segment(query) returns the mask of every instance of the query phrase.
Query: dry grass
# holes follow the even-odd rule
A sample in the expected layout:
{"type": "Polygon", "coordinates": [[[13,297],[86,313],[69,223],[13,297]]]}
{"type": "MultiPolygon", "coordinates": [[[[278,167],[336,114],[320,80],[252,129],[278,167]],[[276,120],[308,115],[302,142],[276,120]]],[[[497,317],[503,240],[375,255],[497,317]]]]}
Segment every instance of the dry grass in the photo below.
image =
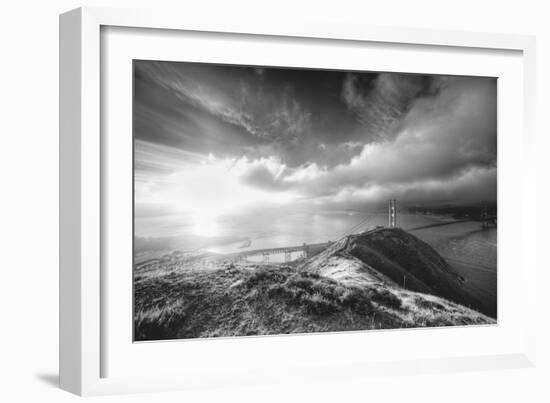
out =
{"type": "Polygon", "coordinates": [[[353,330],[490,323],[489,318],[456,304],[431,296],[404,290],[391,283],[369,283],[358,286],[285,265],[258,266],[250,265],[237,266],[230,264],[216,270],[204,270],[196,261],[191,265],[171,266],[164,271],[159,267],[147,269],[135,275],[135,340],[153,340],[206,337],[260,335],[353,330]]]}

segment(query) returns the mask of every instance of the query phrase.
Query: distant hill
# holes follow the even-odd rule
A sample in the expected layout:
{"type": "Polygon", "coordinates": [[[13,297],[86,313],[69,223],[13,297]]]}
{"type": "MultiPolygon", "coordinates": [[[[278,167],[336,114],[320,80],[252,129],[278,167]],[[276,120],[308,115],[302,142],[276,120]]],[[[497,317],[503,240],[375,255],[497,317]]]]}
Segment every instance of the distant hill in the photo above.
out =
{"type": "Polygon", "coordinates": [[[463,305],[475,306],[476,301],[462,290],[463,279],[428,245],[401,229],[381,229],[344,238],[310,260],[288,264],[242,264],[228,263],[212,269],[199,259],[178,261],[168,260],[140,266],[135,273],[135,340],[153,340],[204,337],[299,333],[334,331],[487,324],[496,323],[493,319],[463,305]]]}

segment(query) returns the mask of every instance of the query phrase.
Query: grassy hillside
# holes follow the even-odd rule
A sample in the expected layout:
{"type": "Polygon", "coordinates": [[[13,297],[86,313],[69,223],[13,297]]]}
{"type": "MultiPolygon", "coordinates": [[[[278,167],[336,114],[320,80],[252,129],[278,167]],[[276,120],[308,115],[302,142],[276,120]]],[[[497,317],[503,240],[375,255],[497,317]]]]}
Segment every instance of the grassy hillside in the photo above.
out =
{"type": "Polygon", "coordinates": [[[384,276],[399,286],[414,291],[439,296],[483,312],[487,314],[491,313],[481,301],[466,291],[464,280],[431,246],[413,235],[399,228],[380,229],[348,237],[321,254],[307,262],[304,266],[306,270],[322,273],[326,271],[326,262],[337,257],[342,257],[349,261],[358,260],[363,266],[363,273],[370,275],[384,276]]]}
{"type": "MultiPolygon", "coordinates": [[[[184,338],[296,333],[478,324],[495,323],[491,318],[434,294],[448,291],[452,280],[460,284],[460,277],[441,262],[428,250],[420,250],[414,262],[423,264],[422,268],[410,267],[400,256],[393,256],[394,247],[379,244],[378,236],[366,238],[362,236],[349,237],[308,261],[291,265],[222,264],[219,268],[211,269],[198,257],[186,260],[166,260],[140,266],[135,273],[135,339],[139,341],[184,338]],[[402,287],[398,280],[405,270],[411,277],[410,283],[402,287]],[[437,281],[438,270],[450,270],[443,281],[437,281]]],[[[396,231],[394,243],[405,249],[417,247],[396,231]]],[[[415,259],[413,251],[409,259],[415,259]]]]}

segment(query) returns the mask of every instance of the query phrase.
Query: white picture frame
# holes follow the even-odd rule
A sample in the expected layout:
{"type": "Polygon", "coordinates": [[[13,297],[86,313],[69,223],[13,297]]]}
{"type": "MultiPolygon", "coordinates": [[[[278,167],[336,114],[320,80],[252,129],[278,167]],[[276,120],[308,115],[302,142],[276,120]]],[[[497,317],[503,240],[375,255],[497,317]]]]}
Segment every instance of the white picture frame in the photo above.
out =
{"type": "MultiPolygon", "coordinates": [[[[200,358],[192,356],[182,364],[165,362],[171,370],[154,376],[147,373],[133,373],[122,367],[115,371],[108,370],[106,363],[114,351],[124,350],[128,354],[134,354],[131,349],[125,350],[112,342],[105,327],[111,324],[107,319],[112,306],[107,303],[108,291],[105,286],[107,261],[103,226],[109,218],[102,210],[110,172],[105,163],[107,142],[101,135],[107,128],[102,120],[105,116],[102,94],[109,92],[109,83],[102,80],[102,56],[107,43],[102,38],[102,30],[111,27],[168,31],[172,32],[215,33],[219,36],[247,36],[259,41],[274,38],[289,39],[306,47],[317,41],[331,41],[329,45],[374,43],[381,47],[394,45],[453,50],[465,49],[481,55],[492,52],[511,52],[515,54],[510,74],[521,70],[520,84],[517,88],[521,110],[517,123],[522,135],[499,148],[499,159],[518,145],[522,154],[518,176],[522,184],[513,201],[521,203],[520,214],[525,217],[535,214],[535,165],[533,155],[535,144],[534,122],[535,48],[534,38],[528,36],[376,27],[306,20],[297,23],[290,21],[253,20],[244,18],[209,19],[160,11],[81,8],[61,15],[60,20],[60,384],[63,389],[81,395],[124,393],[221,386],[243,386],[264,383],[338,379],[376,374],[407,374],[423,372],[458,371],[533,366],[535,361],[535,283],[537,266],[534,242],[528,242],[526,234],[536,234],[534,220],[519,220],[515,227],[503,225],[506,231],[514,231],[523,239],[511,259],[499,257],[499,264],[512,261],[520,263],[522,275],[518,282],[521,294],[522,322],[512,324],[508,334],[504,322],[480,335],[487,338],[506,336],[497,350],[485,351],[482,343],[477,349],[471,348],[472,340],[464,329],[449,330],[449,336],[465,341],[467,349],[403,357],[399,352],[386,359],[368,360],[360,354],[345,360],[308,356],[309,337],[314,337],[313,345],[334,346],[343,336],[350,345],[364,341],[365,332],[355,332],[350,337],[342,334],[217,340],[205,349],[217,351],[220,367],[216,370],[192,370],[200,358]],[[225,351],[240,351],[245,349],[252,355],[267,354],[262,367],[248,366],[253,360],[225,367],[221,363],[225,351]],[[269,358],[268,351],[277,351],[277,345],[305,352],[286,364],[269,358]]],[[[390,332],[367,336],[383,344],[383,338],[442,339],[448,330],[425,329],[420,333],[402,332],[396,336],[390,332]]],[[[210,340],[203,341],[164,343],[160,355],[190,347],[199,351],[210,340]]],[[[506,287],[499,279],[499,305],[506,296],[506,287]]],[[[500,171],[499,187],[506,188],[507,179],[500,171]]],[[[503,231],[499,216],[499,243],[503,231]]],[[[223,61],[223,54],[216,61],[223,61]]]]}

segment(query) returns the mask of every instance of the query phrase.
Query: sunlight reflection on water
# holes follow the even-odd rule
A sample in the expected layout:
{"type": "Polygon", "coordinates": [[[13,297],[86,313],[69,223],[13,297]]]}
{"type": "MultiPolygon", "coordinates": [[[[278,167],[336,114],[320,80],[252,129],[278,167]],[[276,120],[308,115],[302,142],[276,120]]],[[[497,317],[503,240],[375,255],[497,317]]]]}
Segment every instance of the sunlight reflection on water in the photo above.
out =
{"type": "MultiPolygon", "coordinates": [[[[343,212],[339,213],[309,215],[299,214],[278,217],[272,220],[261,217],[250,226],[248,231],[240,231],[247,234],[249,240],[209,246],[206,250],[217,253],[230,253],[269,248],[301,245],[305,243],[319,243],[337,240],[368,215],[360,213],[343,212]]],[[[441,254],[446,257],[485,266],[496,270],[497,258],[497,249],[496,228],[483,229],[478,221],[461,223],[418,230],[413,232],[414,235],[427,242],[441,254]]],[[[448,220],[443,218],[429,215],[402,214],[398,218],[398,226],[406,230],[412,228],[448,220]]],[[[358,230],[363,230],[380,225],[386,225],[387,216],[382,213],[373,216],[358,230]]],[[[270,262],[284,262],[284,254],[276,255],[270,256],[270,262]]],[[[239,223],[232,222],[227,231],[233,230],[239,223]]],[[[261,261],[261,256],[249,259],[253,261],[261,261]]],[[[299,253],[292,253],[292,259],[299,257],[299,253]]]]}

